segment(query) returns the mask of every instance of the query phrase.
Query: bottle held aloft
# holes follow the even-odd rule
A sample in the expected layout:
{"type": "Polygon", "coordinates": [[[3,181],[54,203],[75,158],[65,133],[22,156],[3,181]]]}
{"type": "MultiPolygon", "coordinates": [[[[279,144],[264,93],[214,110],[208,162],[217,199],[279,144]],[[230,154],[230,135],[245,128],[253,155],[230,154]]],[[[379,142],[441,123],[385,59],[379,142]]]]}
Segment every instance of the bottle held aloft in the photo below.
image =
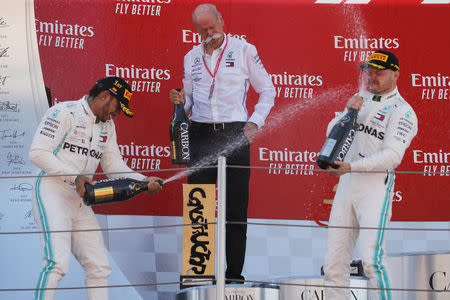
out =
{"type": "MultiPolygon", "coordinates": [[[[118,178],[116,179],[110,179],[98,181],[93,185],[85,183],[86,194],[83,200],[86,205],[94,205],[111,203],[125,201],[130,199],[134,197],[143,192],[148,190],[148,182],[144,181],[141,181],[129,178],[118,178]]],[[[162,180],[156,180],[162,187],[163,183],[162,180]]]]}
{"type": "MultiPolygon", "coordinates": [[[[174,105],[174,110],[170,124],[170,140],[172,160],[172,164],[177,165],[186,165],[190,160],[189,133],[190,127],[190,123],[188,118],[185,112],[183,103],[179,103],[174,105]]],[[[181,91],[179,88],[177,91],[181,91]]]]}
{"type": "Polygon", "coordinates": [[[336,169],[339,167],[333,162],[338,161],[343,161],[355,137],[357,127],[357,123],[356,123],[359,110],[355,109],[349,109],[346,115],[339,120],[334,126],[330,132],[322,148],[316,161],[317,165],[322,169],[326,169],[330,166],[336,169]]]}

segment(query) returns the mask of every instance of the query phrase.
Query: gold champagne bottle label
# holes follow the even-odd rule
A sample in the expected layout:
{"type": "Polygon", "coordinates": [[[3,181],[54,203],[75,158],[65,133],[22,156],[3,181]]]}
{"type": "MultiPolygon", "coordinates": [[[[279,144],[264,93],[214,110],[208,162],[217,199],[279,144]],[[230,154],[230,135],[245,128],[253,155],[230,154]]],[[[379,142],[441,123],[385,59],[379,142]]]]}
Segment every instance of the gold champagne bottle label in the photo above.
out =
{"type": "Polygon", "coordinates": [[[105,188],[100,188],[94,189],[94,193],[95,199],[100,200],[100,199],[107,200],[113,199],[114,193],[114,191],[112,187],[103,187],[105,188]]]}

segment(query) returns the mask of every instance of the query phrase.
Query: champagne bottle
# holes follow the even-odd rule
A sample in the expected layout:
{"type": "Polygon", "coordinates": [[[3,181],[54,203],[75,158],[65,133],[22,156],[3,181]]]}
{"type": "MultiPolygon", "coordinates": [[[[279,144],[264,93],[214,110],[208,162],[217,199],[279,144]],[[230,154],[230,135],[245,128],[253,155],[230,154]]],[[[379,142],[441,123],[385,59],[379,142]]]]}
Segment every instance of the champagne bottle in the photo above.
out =
{"type": "MultiPolygon", "coordinates": [[[[190,160],[189,133],[190,125],[189,120],[185,112],[183,102],[175,105],[174,110],[170,124],[170,140],[172,160],[172,164],[177,165],[186,165],[190,160]]],[[[177,91],[181,91],[179,88],[177,91]]]]}
{"type": "Polygon", "coordinates": [[[338,161],[343,161],[354,139],[357,128],[357,124],[356,122],[359,110],[355,109],[349,109],[346,115],[335,124],[327,138],[322,148],[316,161],[317,165],[322,169],[326,169],[330,166],[336,169],[339,167],[333,162],[338,161]]]}
{"type": "MultiPolygon", "coordinates": [[[[83,200],[86,205],[94,205],[111,203],[124,201],[132,198],[136,196],[142,192],[148,190],[148,182],[135,180],[130,178],[117,178],[113,179],[110,179],[98,181],[93,185],[85,183],[86,194],[83,200]]],[[[163,182],[160,180],[156,180],[162,187],[163,182]]]]}

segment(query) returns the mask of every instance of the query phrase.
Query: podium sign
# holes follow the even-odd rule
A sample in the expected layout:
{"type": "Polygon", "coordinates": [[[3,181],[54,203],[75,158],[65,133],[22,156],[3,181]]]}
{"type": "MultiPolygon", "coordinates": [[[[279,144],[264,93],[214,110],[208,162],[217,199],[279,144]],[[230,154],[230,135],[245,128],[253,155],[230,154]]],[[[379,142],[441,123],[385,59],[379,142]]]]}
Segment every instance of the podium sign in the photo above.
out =
{"type": "MultiPolygon", "coordinates": [[[[289,300],[293,299],[312,300],[326,300],[324,284],[324,277],[294,277],[290,278],[286,278],[282,280],[276,280],[279,285],[279,300],[289,300]]],[[[350,277],[350,287],[352,287],[350,291],[350,299],[361,300],[368,300],[367,293],[368,280],[364,277],[355,277],[350,277]]]]}
{"type": "Polygon", "coordinates": [[[191,226],[183,226],[182,272],[180,278],[180,289],[194,286],[214,284],[215,280],[214,274],[215,272],[215,225],[203,223],[211,223],[215,221],[215,203],[216,189],[214,184],[183,184],[183,224],[191,224],[191,226]]]}

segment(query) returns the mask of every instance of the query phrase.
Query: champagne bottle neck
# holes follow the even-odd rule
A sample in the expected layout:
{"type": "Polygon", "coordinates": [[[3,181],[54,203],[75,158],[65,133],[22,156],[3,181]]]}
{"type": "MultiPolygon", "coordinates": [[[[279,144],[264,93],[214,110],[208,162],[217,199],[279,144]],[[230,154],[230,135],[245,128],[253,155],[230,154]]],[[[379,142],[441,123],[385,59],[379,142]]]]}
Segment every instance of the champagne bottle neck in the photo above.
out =
{"type": "Polygon", "coordinates": [[[358,109],[349,109],[348,113],[347,114],[348,117],[353,120],[356,121],[356,120],[358,116],[358,114],[360,110],[358,109]]]}
{"type": "Polygon", "coordinates": [[[178,103],[180,104],[176,104],[174,110],[174,115],[178,116],[178,118],[186,118],[184,117],[186,114],[184,108],[184,104],[182,103],[178,103]]]}

